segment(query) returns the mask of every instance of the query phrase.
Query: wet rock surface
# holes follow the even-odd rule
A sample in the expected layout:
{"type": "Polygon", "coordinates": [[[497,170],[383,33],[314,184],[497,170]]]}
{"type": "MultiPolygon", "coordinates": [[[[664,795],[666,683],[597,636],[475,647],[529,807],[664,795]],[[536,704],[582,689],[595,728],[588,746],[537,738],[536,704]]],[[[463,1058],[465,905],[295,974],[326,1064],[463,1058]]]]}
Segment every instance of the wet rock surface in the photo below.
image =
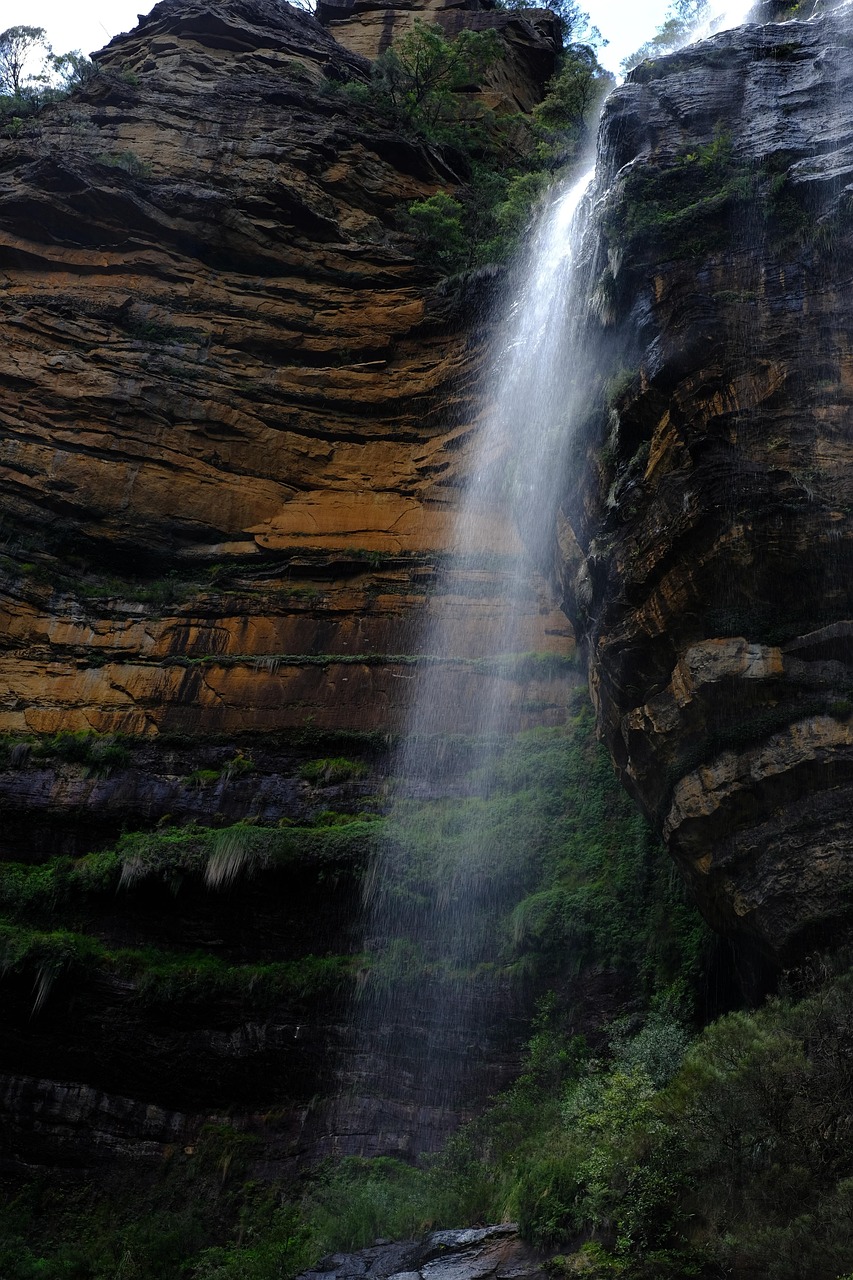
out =
{"type": "MultiPolygon", "coordinates": [[[[394,1045],[404,1086],[398,1099],[352,1096],[352,1079],[378,1074],[376,1060],[353,1064],[348,1002],[357,971],[361,885],[370,840],[298,857],[216,889],[185,869],[132,886],[63,894],[81,856],[115,847],[123,832],[308,827],[377,812],[383,807],[390,737],[400,729],[417,671],[420,627],[439,609],[465,613],[456,655],[445,664],[456,733],[471,729],[465,717],[492,677],[482,661],[522,548],[501,511],[488,512],[478,555],[454,563],[451,528],[476,418],[489,326],[484,317],[502,278],[490,271],[448,284],[414,257],[398,213],[408,204],[460,179],[440,149],[394,130],[380,113],[345,89],[369,79],[370,63],[338,42],[312,16],[271,0],[166,0],[96,57],[98,72],[85,86],[0,138],[0,385],[2,544],[0,563],[0,855],[28,869],[60,859],[58,900],[25,911],[12,890],[3,940],[3,1157],[10,1166],[90,1167],[110,1158],[146,1159],[192,1138],[211,1115],[261,1137],[263,1171],[277,1177],[314,1154],[378,1148],[410,1154],[415,1129],[437,1144],[453,1120],[431,1113],[408,1083],[405,1042],[394,1045]],[[144,960],[121,969],[109,957],[151,950],[183,976],[152,989],[144,960]],[[339,977],[307,993],[299,965],[320,968],[341,961],[339,977]],[[297,982],[264,988],[265,967],[294,964],[297,982]],[[322,777],[327,759],[344,760],[345,782],[322,777]],[[98,762],[85,743],[115,754],[98,762]]],[[[524,1035],[524,1015],[496,993],[505,1018],[478,1022],[472,1045],[447,1028],[447,1053],[476,1055],[480,1095],[507,1081],[524,1035]]],[[[562,723],[570,680],[561,664],[503,673],[517,727],[562,723]]],[[[536,578],[523,605],[520,650],[571,653],[571,628],[536,578]]]]}
{"type": "Polygon", "coordinates": [[[494,1226],[457,1230],[445,1230],[432,1233],[422,1241],[401,1243],[379,1242],[373,1247],[350,1254],[335,1254],[325,1258],[318,1268],[302,1274],[299,1280],[490,1280],[539,1280],[548,1274],[542,1266],[546,1256],[521,1241],[514,1223],[494,1226]]]}
{"type": "Polygon", "coordinates": [[[745,27],[637,69],[610,100],[605,111],[600,240],[588,247],[598,356],[612,372],[582,442],[596,450],[595,461],[566,502],[560,554],[569,610],[585,639],[600,724],[623,780],[656,822],[712,924],[784,963],[850,930],[853,869],[849,828],[853,778],[850,692],[853,687],[853,459],[850,452],[853,334],[849,284],[853,261],[849,213],[853,175],[853,53],[849,4],[809,21],[745,27]]]}

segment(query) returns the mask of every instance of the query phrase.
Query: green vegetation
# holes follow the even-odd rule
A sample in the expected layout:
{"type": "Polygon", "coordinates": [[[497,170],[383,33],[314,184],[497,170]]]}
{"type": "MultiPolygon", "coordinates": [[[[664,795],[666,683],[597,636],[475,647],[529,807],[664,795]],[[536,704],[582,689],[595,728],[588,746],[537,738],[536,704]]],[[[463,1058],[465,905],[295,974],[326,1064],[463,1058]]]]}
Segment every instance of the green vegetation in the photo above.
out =
{"type": "Polygon", "coordinates": [[[853,975],[842,967],[836,974],[814,971],[754,1013],[731,1012],[695,1036],[664,1006],[614,1026],[607,1050],[592,1057],[581,1038],[568,1034],[554,998],[544,1001],[520,1079],[434,1158],[415,1169],[393,1159],[349,1159],[319,1168],[301,1187],[263,1186],[250,1178],[255,1139],[225,1127],[206,1127],[195,1146],[173,1156],[150,1185],[69,1193],[49,1184],[32,1184],[0,1209],[0,1263],[8,1280],[114,1277],[117,1257],[130,1258],[140,1279],[182,1274],[194,1280],[271,1280],[291,1277],[329,1251],[362,1247],[380,1236],[403,1239],[430,1228],[516,1218],[526,1239],[563,1254],[552,1263],[553,1274],[643,1280],[759,1275],[775,1280],[846,1276],[853,1265],[853,1162],[848,1139],[853,1088],[853,975]]]}
{"type": "Polygon", "coordinates": [[[258,1139],[223,1124],[207,1124],[190,1147],[172,1153],[156,1177],[112,1178],[109,1183],[70,1188],[58,1179],[36,1181],[8,1198],[0,1212],[0,1271],[6,1280],[169,1280],[182,1276],[196,1280],[236,1280],[240,1277],[271,1280],[290,1276],[317,1258],[314,1240],[297,1207],[281,1203],[280,1192],[248,1178],[258,1139]],[[44,1222],[53,1228],[46,1237],[44,1222]],[[229,1256],[240,1264],[232,1269],[229,1256]],[[222,1247],[230,1238],[234,1248],[222,1247]]]}
{"type": "Polygon", "coordinates": [[[501,57],[500,41],[495,32],[463,30],[452,40],[447,40],[439,27],[416,19],[411,29],[376,60],[373,71],[373,93],[394,116],[411,127],[431,136],[441,129],[450,129],[461,120],[463,109],[456,95],[459,91],[481,84],[485,71],[501,57]]]}
{"type": "Polygon", "coordinates": [[[676,162],[663,167],[652,163],[634,168],[624,183],[622,200],[617,216],[611,215],[606,228],[624,250],[631,247],[638,252],[670,255],[674,258],[694,257],[725,247],[731,239],[731,215],[733,208],[753,195],[754,176],[748,165],[734,157],[731,136],[718,128],[712,141],[706,145],[679,155],[676,162]]]}
{"type": "Polygon", "coordinates": [[[129,743],[119,735],[98,733],[93,731],[84,730],[72,732],[63,731],[51,736],[36,738],[11,735],[0,735],[0,767],[19,768],[31,759],[42,761],[53,760],[83,765],[88,774],[96,776],[108,776],[114,769],[126,767],[132,759],[129,743]]]}
{"type": "Polygon", "coordinates": [[[0,122],[9,136],[17,136],[27,118],[36,114],[46,103],[63,98],[73,89],[95,74],[95,65],[78,51],[57,55],[53,53],[43,28],[19,24],[0,33],[0,122]]]}
{"type": "Polygon", "coordinates": [[[303,780],[319,785],[330,785],[364,777],[368,771],[367,766],[362,762],[343,757],[325,757],[307,762],[300,768],[299,773],[303,780]]]}
{"type": "Polygon", "coordinates": [[[234,779],[244,777],[254,771],[255,767],[253,760],[238,750],[232,759],[228,760],[218,768],[198,768],[191,773],[186,780],[188,786],[200,789],[222,782],[227,783],[234,779]]]}
{"type": "Polygon", "coordinates": [[[691,34],[707,16],[709,9],[709,0],[673,0],[664,20],[653,37],[633,53],[622,60],[622,69],[625,74],[645,60],[658,58],[678,48],[689,41],[691,34]]]}
{"type": "MultiPolygon", "coordinates": [[[[520,1078],[434,1157],[415,1168],[392,1159],[350,1159],[323,1166],[299,1185],[265,1185],[251,1175],[256,1139],[226,1127],[208,1127],[195,1145],[122,1185],[64,1188],[36,1182],[8,1198],[0,1214],[0,1271],[11,1280],[112,1280],[117,1273],[153,1280],[168,1274],[202,1280],[286,1280],[328,1252],[438,1227],[517,1218],[526,1239],[563,1254],[552,1273],[649,1280],[757,1274],[776,1280],[842,1276],[853,1268],[853,1163],[849,1142],[853,1088],[853,976],[844,965],[804,973],[755,1013],[732,1012],[697,1033],[695,1004],[709,937],[687,904],[667,859],[614,781],[607,756],[595,740],[590,710],[579,694],[569,729],[540,729],[509,739],[447,741],[436,764],[464,782],[465,798],[399,799],[386,819],[323,813],[310,828],[241,823],[217,830],[193,825],[124,835],[113,850],[31,866],[0,867],[0,969],[25,985],[35,1015],[83,984],[121,979],[136,1008],[221,1000],[261,1009],[274,1002],[337,999],[357,975],[386,985],[464,976],[488,984],[509,976],[562,993],[543,1000],[520,1078]],[[236,965],[206,953],[109,946],[96,935],[97,905],[154,880],[174,888],[186,878],[215,892],[242,877],[290,867],[368,867],[379,837],[386,843],[388,898],[411,908],[439,892],[452,893],[462,854],[468,859],[463,890],[482,903],[481,921],[455,955],[438,955],[418,930],[388,938],[373,956],[307,955],[296,960],[236,965]],[[619,974],[625,1012],[592,1047],[577,1035],[572,993],[575,971],[619,974]],[[85,903],[86,928],[67,927],[80,902],[85,903]],[[515,904],[495,917],[492,893],[515,904]],[[478,763],[490,751],[488,782],[478,763]]],[[[330,754],[307,762],[316,780],[350,773],[357,760],[330,754]]]]}
{"type": "MultiPolygon", "coordinates": [[[[120,152],[103,152],[98,155],[97,159],[103,164],[113,168],[119,168],[136,177],[150,177],[151,167],[148,163],[143,161],[133,151],[125,150],[120,152]]],[[[153,336],[151,341],[163,341],[159,336],[153,336]]],[[[152,327],[156,335],[156,325],[152,327]]]]}
{"type": "Polygon", "coordinates": [[[402,654],[373,652],[359,653],[284,653],[259,656],[248,654],[207,654],[196,657],[174,656],[164,660],[165,664],[179,666],[216,665],[227,667],[253,664],[258,669],[277,670],[279,666],[312,667],[359,665],[372,667],[385,665],[416,666],[453,666],[464,667],[489,674],[500,674],[520,680],[553,675],[577,666],[577,659],[572,655],[530,651],[531,652],[474,658],[425,654],[402,654]]]}
{"type": "Polygon", "coordinates": [[[15,919],[31,917],[43,922],[61,915],[71,903],[93,895],[113,895],[148,880],[160,881],[174,890],[188,876],[214,889],[228,887],[237,877],[300,865],[322,867],[345,866],[356,869],[370,860],[383,831],[383,821],[372,814],[346,815],[323,813],[312,827],[291,825],[268,827],[246,822],[216,829],[193,824],[122,835],[114,849],[92,853],[75,861],[63,856],[37,866],[8,862],[0,863],[0,906],[15,919]]]}
{"type": "Polygon", "coordinates": [[[571,981],[571,975],[588,968],[617,972],[640,1005],[661,998],[691,1015],[691,988],[708,944],[708,933],[690,906],[665,854],[630,801],[616,784],[608,755],[595,739],[591,712],[582,694],[569,728],[542,728],[490,742],[446,744],[446,754],[436,756],[438,767],[465,784],[462,797],[426,800],[399,798],[384,821],[382,878],[375,918],[405,921],[405,932],[387,935],[374,959],[367,979],[384,985],[417,985],[427,973],[434,982],[476,981],[488,984],[509,978],[539,987],[571,981]],[[466,899],[465,933],[451,939],[431,935],[431,916],[420,907],[440,897],[466,899]]]}
{"type": "Polygon", "coordinates": [[[689,1045],[684,1026],[663,1012],[651,1013],[641,1031],[629,1036],[616,1027],[607,1060],[587,1059],[549,1032],[538,1045],[547,1062],[563,1054],[562,1080],[556,1088],[531,1072],[456,1145],[464,1158],[479,1153],[490,1138],[497,1193],[531,1240],[557,1247],[590,1234],[594,1243],[586,1252],[592,1276],[654,1277],[753,1273],[775,1278],[839,1275],[853,1260],[853,1233],[850,1216],[853,1164],[844,1134],[850,1121],[853,979],[844,973],[816,984],[803,998],[779,997],[754,1013],[733,1013],[712,1024],[689,1045]],[[500,1120],[504,1146],[494,1144],[494,1130],[500,1120]]]}
{"type": "Polygon", "coordinates": [[[462,179],[454,188],[411,203],[401,214],[401,227],[412,236],[417,257],[449,274],[509,258],[537,202],[556,172],[570,169],[583,157],[599,105],[613,78],[600,67],[591,43],[598,36],[574,5],[554,3],[562,24],[564,44],[558,69],[541,104],[529,115],[496,115],[468,92],[481,86],[503,49],[496,33],[464,31],[448,41],[439,28],[416,20],[411,30],[376,61],[370,85],[354,84],[341,90],[374,107],[398,128],[449,150],[450,160],[462,179]]]}
{"type": "Polygon", "coordinates": [[[257,1006],[274,1000],[318,998],[334,992],[353,977],[359,956],[303,956],[297,960],[258,964],[234,965],[203,952],[175,954],[154,948],[108,948],[91,936],[62,929],[44,932],[25,927],[0,923],[0,974],[34,975],[33,1013],[38,1013],[59,977],[65,975],[80,980],[97,975],[125,977],[132,983],[134,997],[145,1004],[240,999],[257,1006]]]}
{"type": "MultiPolygon", "coordinates": [[[[794,154],[782,151],[771,153],[760,163],[735,153],[731,136],[719,123],[710,142],[631,169],[623,185],[620,199],[605,216],[604,229],[614,247],[638,264],[666,256],[676,259],[699,257],[737,245],[743,234],[754,234],[761,228],[769,246],[777,251],[786,246],[813,246],[830,233],[828,224],[806,207],[802,193],[790,179],[794,154]]],[[[600,314],[608,314],[616,286],[605,270],[597,290],[596,301],[600,314]]],[[[715,295],[722,304],[730,306],[749,302],[753,295],[723,291],[715,295]]]]}

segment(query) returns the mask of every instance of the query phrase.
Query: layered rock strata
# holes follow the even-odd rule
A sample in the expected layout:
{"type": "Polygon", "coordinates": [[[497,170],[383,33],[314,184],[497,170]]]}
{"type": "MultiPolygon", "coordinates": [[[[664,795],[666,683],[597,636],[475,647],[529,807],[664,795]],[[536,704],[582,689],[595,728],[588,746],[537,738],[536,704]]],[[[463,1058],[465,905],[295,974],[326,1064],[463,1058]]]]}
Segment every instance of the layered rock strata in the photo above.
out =
{"type": "Polygon", "coordinates": [[[853,28],[849,4],[809,21],[744,27],[635,70],[606,106],[595,237],[589,244],[591,356],[606,373],[579,438],[595,455],[565,504],[560,560],[570,613],[585,637],[601,727],[623,779],[656,822],[712,924],[784,963],[851,930],[851,823],[853,774],[853,605],[850,588],[853,565],[853,317],[851,311],[853,152],[853,28]]]}
{"type": "Polygon", "coordinates": [[[445,35],[452,38],[464,30],[496,32],[502,49],[502,57],[486,70],[482,84],[470,86],[466,92],[469,99],[499,112],[528,112],[541,100],[543,87],[555,72],[561,43],[559,20],[553,11],[546,9],[497,10],[493,0],[431,0],[424,4],[398,5],[388,0],[319,0],[316,11],[319,20],[341,44],[353,52],[373,60],[379,57],[418,22],[439,26],[445,35]]]}
{"type": "MultiPolygon", "coordinates": [[[[332,1090],[332,1052],[346,1040],[347,1001],[358,977],[360,876],[370,852],[369,819],[382,807],[389,737],[400,730],[419,664],[421,626],[438,610],[464,615],[457,653],[445,660],[453,733],[471,730],[466,711],[494,678],[488,639],[521,548],[498,511],[484,523],[482,543],[463,563],[453,557],[453,518],[477,410],[488,330],[481,313],[498,285],[489,272],[449,287],[414,258],[398,210],[459,180],[444,155],[345,90],[369,79],[369,63],[339,45],[311,16],[270,0],[167,0],[95,58],[98,73],[68,100],[53,104],[0,139],[1,495],[3,513],[0,744],[4,909],[4,1159],[16,1168],[40,1161],[86,1164],[120,1150],[149,1155],[192,1137],[206,1116],[234,1107],[279,1167],[337,1139],[315,1098],[332,1090]],[[242,876],[206,879],[211,838],[240,826],[228,858],[257,834],[276,847],[242,876]],[[127,830],[161,841],[152,860],[82,881],[127,830]],[[57,890],[23,897],[42,873],[57,890]]],[[[525,602],[522,648],[551,652],[555,661],[502,665],[500,677],[514,709],[513,728],[560,722],[565,714],[571,629],[536,579],[525,602]]],[[[485,1088],[506,1077],[519,1029],[491,1049],[485,1088]]]]}
{"type": "MultiPolygon", "coordinates": [[[[100,73],[73,102],[52,108],[7,143],[2,213],[5,230],[3,463],[9,605],[3,730],[156,730],[174,706],[207,705],[205,728],[216,728],[246,701],[248,728],[263,705],[340,709],[345,689],[309,674],[308,687],[277,697],[251,659],[322,652],[353,654],[402,651],[400,619],[423,604],[437,558],[449,549],[456,477],[470,428],[484,335],[471,327],[471,300],[442,290],[411,261],[406,240],[392,230],[396,208],[452,179],[438,153],[389,131],[375,114],[325,87],[367,72],[310,19],[274,4],[217,6],[165,3],[97,58],[100,73]],[[166,670],[170,661],[220,656],[242,667],[239,676],[166,670]],[[212,593],[192,565],[248,571],[212,593]]],[[[485,533],[475,580],[518,553],[496,520],[485,533]]],[[[395,702],[391,673],[352,708],[362,724],[366,705],[395,702]]]]}

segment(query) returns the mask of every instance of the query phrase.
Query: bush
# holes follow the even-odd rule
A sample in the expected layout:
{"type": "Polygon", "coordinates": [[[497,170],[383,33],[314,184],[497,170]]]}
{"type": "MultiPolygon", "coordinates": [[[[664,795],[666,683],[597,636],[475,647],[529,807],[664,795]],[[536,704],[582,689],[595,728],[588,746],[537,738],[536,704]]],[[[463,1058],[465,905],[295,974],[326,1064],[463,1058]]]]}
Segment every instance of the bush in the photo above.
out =
{"type": "Polygon", "coordinates": [[[424,260],[435,262],[447,270],[453,270],[467,263],[469,254],[463,227],[464,206],[445,192],[439,192],[421,201],[416,201],[409,205],[405,225],[416,241],[418,256],[424,260]]]}
{"type": "Polygon", "coordinates": [[[325,757],[307,762],[300,767],[299,776],[304,780],[317,785],[331,785],[364,777],[368,771],[367,767],[363,762],[344,757],[325,757]]]}
{"type": "Polygon", "coordinates": [[[456,91],[478,86],[487,68],[500,58],[500,42],[494,31],[476,32],[464,29],[452,41],[445,38],[440,27],[415,19],[412,28],[378,58],[374,66],[374,84],[377,95],[401,119],[428,135],[434,136],[438,126],[457,121],[460,116],[461,104],[456,91]]]}

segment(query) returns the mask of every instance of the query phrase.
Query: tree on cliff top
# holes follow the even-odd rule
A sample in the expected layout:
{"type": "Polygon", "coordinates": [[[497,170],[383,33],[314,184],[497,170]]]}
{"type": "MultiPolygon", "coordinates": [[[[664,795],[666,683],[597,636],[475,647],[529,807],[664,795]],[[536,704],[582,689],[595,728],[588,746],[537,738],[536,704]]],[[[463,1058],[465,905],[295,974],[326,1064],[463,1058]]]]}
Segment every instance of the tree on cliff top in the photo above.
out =
{"type": "Polygon", "coordinates": [[[94,74],[94,64],[78,50],[56,56],[48,42],[44,28],[29,26],[14,26],[0,33],[0,122],[11,119],[13,126],[19,127],[23,118],[36,114],[44,104],[62,97],[94,74]]]}
{"type": "Polygon", "coordinates": [[[632,54],[623,59],[621,63],[622,71],[626,73],[644,60],[657,58],[675,50],[690,40],[691,34],[709,14],[709,0],[673,0],[667,12],[664,22],[659,26],[655,35],[632,54]]]}
{"type": "Polygon", "coordinates": [[[0,34],[0,94],[21,98],[27,89],[45,82],[44,62],[51,53],[44,28],[22,25],[9,28],[0,34]],[[37,51],[41,51],[41,71],[37,73],[28,72],[26,68],[37,51]]]}
{"type": "Polygon", "coordinates": [[[564,47],[571,44],[585,44],[597,50],[608,43],[602,36],[598,28],[592,24],[589,14],[582,10],[577,0],[543,0],[535,4],[528,0],[498,0],[496,8],[515,12],[535,8],[544,8],[555,14],[559,20],[564,47]]]}
{"type": "Polygon", "coordinates": [[[500,58],[500,43],[495,31],[462,31],[454,40],[448,40],[437,25],[429,25],[416,18],[412,28],[376,61],[375,76],[380,93],[384,94],[396,113],[431,132],[442,121],[453,120],[458,114],[458,100],[454,96],[461,90],[478,87],[487,68],[500,58]]]}

